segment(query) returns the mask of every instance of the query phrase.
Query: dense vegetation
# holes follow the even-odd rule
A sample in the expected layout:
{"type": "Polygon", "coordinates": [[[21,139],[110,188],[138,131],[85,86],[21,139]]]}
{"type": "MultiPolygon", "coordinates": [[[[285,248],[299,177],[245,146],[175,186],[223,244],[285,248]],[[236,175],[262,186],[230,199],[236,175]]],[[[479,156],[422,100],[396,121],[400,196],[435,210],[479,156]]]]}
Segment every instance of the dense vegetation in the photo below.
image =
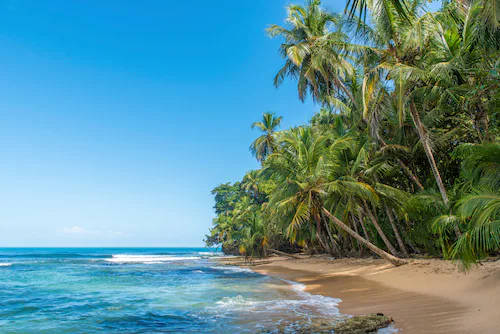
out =
{"type": "Polygon", "coordinates": [[[286,26],[273,25],[268,28],[269,35],[281,39],[280,53],[285,63],[273,80],[277,87],[287,78],[297,82],[298,98],[303,100],[310,95],[322,108],[312,116],[308,124],[284,130],[279,129],[282,118],[266,112],[261,120],[252,125],[262,133],[251,145],[250,150],[261,163],[261,168],[247,173],[240,182],[222,184],[214,189],[216,218],[206,242],[210,245],[222,245],[225,252],[239,252],[249,257],[264,256],[269,248],[286,251],[303,250],[313,253],[329,253],[335,256],[363,256],[372,252],[397,265],[405,263],[404,258],[416,253],[460,260],[467,266],[500,250],[500,2],[496,0],[444,0],[438,13],[428,11],[424,0],[381,0],[349,1],[346,14],[332,14],[321,8],[319,0],[312,0],[303,5],[289,5],[286,26]]]}

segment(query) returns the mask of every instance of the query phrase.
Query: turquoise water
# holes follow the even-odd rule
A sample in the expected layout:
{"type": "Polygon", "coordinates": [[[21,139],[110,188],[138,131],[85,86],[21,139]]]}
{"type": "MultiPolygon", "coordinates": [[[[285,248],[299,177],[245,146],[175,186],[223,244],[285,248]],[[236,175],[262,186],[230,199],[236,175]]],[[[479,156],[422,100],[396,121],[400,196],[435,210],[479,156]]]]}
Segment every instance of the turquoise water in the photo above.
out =
{"type": "Polygon", "coordinates": [[[222,255],[203,248],[127,249],[98,248],[86,249],[52,249],[48,248],[30,249],[0,249],[0,333],[156,333],[160,332],[183,333],[233,333],[276,332],[276,327],[291,333],[314,321],[335,321],[342,318],[337,307],[340,300],[306,293],[301,285],[261,275],[242,268],[221,266],[213,258],[222,255]]]}

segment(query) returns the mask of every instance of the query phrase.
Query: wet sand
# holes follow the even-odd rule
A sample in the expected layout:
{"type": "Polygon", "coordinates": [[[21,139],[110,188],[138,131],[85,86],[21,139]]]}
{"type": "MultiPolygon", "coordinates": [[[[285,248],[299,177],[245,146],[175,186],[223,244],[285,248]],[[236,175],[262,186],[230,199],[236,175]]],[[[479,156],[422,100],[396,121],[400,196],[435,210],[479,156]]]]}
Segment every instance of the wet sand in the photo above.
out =
{"type": "MultiPolygon", "coordinates": [[[[413,260],[407,265],[396,268],[379,259],[345,259],[333,260],[323,257],[302,256],[298,259],[276,257],[250,265],[251,269],[266,275],[275,276],[305,284],[307,292],[343,299],[339,305],[340,311],[345,314],[360,315],[370,313],[383,313],[394,318],[396,327],[403,333],[500,333],[500,261],[488,262],[474,268],[468,273],[461,272],[455,264],[448,261],[436,260],[413,260]]],[[[232,260],[232,264],[244,264],[239,260],[232,260]]]]}

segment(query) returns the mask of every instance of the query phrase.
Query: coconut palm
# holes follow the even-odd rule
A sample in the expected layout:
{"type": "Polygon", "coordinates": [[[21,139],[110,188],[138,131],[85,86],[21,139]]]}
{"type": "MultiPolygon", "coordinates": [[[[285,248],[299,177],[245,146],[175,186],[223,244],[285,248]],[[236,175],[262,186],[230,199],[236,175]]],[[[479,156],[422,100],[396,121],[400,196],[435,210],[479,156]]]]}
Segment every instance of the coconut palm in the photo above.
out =
{"type": "Polygon", "coordinates": [[[268,244],[267,226],[263,221],[259,212],[254,210],[255,211],[247,212],[238,218],[242,221],[242,228],[238,231],[239,241],[239,252],[244,255],[248,259],[252,260],[257,255],[263,257],[267,256],[266,251],[266,247],[268,244]]]}
{"type": "Polygon", "coordinates": [[[395,9],[397,14],[404,18],[408,18],[408,13],[405,0],[371,0],[373,1],[367,0],[347,0],[345,11],[349,13],[352,16],[358,13],[360,17],[366,17],[366,11],[367,13],[369,3],[375,3],[381,7],[386,7],[391,6],[395,9]]]}
{"type": "Polygon", "coordinates": [[[427,11],[425,0],[350,0],[347,7],[353,9],[348,17],[332,15],[321,8],[319,1],[307,1],[304,6],[289,5],[286,26],[270,26],[269,35],[283,38],[280,49],[285,64],[274,79],[277,86],[287,77],[297,80],[299,97],[302,101],[309,94],[324,107],[305,126],[276,132],[281,119],[269,114],[255,124],[263,133],[252,145],[251,150],[262,164],[261,170],[249,172],[241,183],[225,184],[214,189],[217,216],[209,241],[240,248],[247,256],[262,255],[265,243],[276,249],[321,251],[340,256],[367,248],[396,265],[404,263],[393,254],[423,253],[460,260],[467,266],[500,249],[500,201],[498,194],[500,187],[500,35],[497,0],[447,0],[437,13],[427,11]]]}
{"type": "MultiPolygon", "coordinates": [[[[269,157],[265,164],[263,173],[274,179],[277,183],[277,192],[272,195],[269,205],[275,210],[275,214],[292,217],[287,225],[286,232],[288,237],[293,241],[301,227],[305,224],[319,231],[322,227],[321,223],[324,217],[332,221],[337,227],[345,232],[378,255],[395,265],[400,265],[406,262],[384,251],[366,240],[328,210],[324,201],[335,202],[353,196],[371,201],[375,201],[376,195],[370,186],[361,182],[337,179],[334,172],[339,164],[338,153],[346,148],[345,142],[334,143],[330,148],[323,144],[328,140],[323,136],[315,136],[310,127],[302,127],[286,132],[281,139],[282,149],[269,157]]],[[[326,230],[329,231],[329,226],[325,225],[326,230]]]]}
{"type": "Polygon", "coordinates": [[[467,227],[464,233],[458,239],[452,247],[448,257],[460,260],[467,268],[471,263],[475,263],[489,253],[497,251],[500,247],[500,195],[497,188],[483,187],[472,191],[469,195],[465,196],[458,201],[457,215],[463,220],[467,221],[467,227]]]}
{"type": "MultiPolygon", "coordinates": [[[[423,62],[421,58],[422,48],[428,47],[430,43],[439,40],[435,37],[440,33],[435,25],[431,14],[423,11],[425,2],[421,0],[404,2],[408,17],[398,16],[395,4],[384,1],[375,1],[367,3],[373,23],[373,27],[369,29],[369,35],[378,47],[380,58],[366,71],[365,82],[375,82],[382,81],[384,76],[390,78],[395,86],[392,96],[398,101],[399,121],[401,127],[403,125],[405,110],[409,108],[412,120],[439,190],[446,205],[449,201],[445,187],[433,153],[431,138],[428,130],[423,123],[417,106],[424,103],[418,99],[418,93],[422,91],[421,86],[432,86],[441,79],[438,75],[428,75],[427,68],[439,60],[435,57],[427,57],[423,62]],[[417,36],[414,31],[420,32],[417,36]]],[[[363,95],[367,97],[366,89],[371,85],[365,85],[363,95]]]]}
{"type": "MultiPolygon", "coordinates": [[[[345,21],[341,16],[329,14],[320,8],[320,1],[308,1],[305,7],[293,5],[289,7],[287,21],[290,27],[283,27],[273,24],[268,30],[271,37],[280,36],[285,40],[280,47],[281,56],[285,59],[285,64],[275,77],[274,83],[278,87],[287,76],[297,80],[299,99],[304,100],[308,92],[319,102],[344,113],[344,118],[348,118],[351,125],[361,121],[370,124],[367,118],[368,108],[375,114],[382,105],[381,101],[388,98],[384,89],[374,89],[374,81],[360,83],[356,77],[356,69],[355,65],[360,59],[373,58],[373,52],[383,53],[382,51],[369,45],[357,45],[349,42],[349,36],[344,30],[345,21]],[[360,95],[361,87],[366,92],[366,87],[370,87],[371,95],[377,99],[370,102],[365,97],[366,93],[360,95]],[[357,109],[357,113],[351,112],[357,109]]],[[[418,188],[423,189],[420,180],[404,162],[397,158],[397,162],[418,188]]],[[[387,146],[385,141],[375,129],[375,137],[383,146],[387,146]]],[[[378,36],[374,32],[370,36],[377,36],[377,43],[384,40],[384,36],[378,36]]],[[[381,12],[381,16],[393,18],[381,12]]],[[[375,120],[376,116],[370,119],[375,120]]]]}
{"type": "MultiPolygon", "coordinates": [[[[430,128],[451,109],[456,110],[469,105],[467,112],[473,114],[475,127],[480,139],[489,137],[487,122],[489,101],[498,89],[498,80],[490,80],[490,75],[494,62],[488,59],[498,59],[499,42],[498,27],[483,22],[491,22],[491,17],[496,5],[493,1],[450,2],[444,13],[436,14],[423,11],[424,2],[419,0],[405,1],[405,7],[410,15],[404,20],[396,15],[396,8],[389,3],[381,7],[379,2],[368,3],[368,7],[372,12],[373,28],[370,32],[377,41],[385,41],[385,45],[379,45],[384,60],[375,64],[374,68],[368,72],[371,76],[375,73],[385,75],[393,81],[395,87],[393,96],[398,102],[400,125],[402,126],[407,108],[445,206],[449,206],[449,199],[442,175],[435,157],[433,138],[433,134],[430,128]],[[474,93],[467,97],[463,92],[474,93]],[[484,129],[478,129],[482,123],[484,129]]],[[[458,127],[468,123],[458,121],[458,127]]]]}
{"type": "Polygon", "coordinates": [[[331,14],[321,9],[319,0],[308,0],[305,6],[294,5],[288,6],[287,26],[271,25],[267,30],[271,37],[280,37],[284,40],[280,47],[280,55],[286,62],[275,77],[274,82],[276,86],[280,86],[286,77],[296,78],[299,97],[303,102],[309,92],[317,100],[347,111],[349,107],[345,100],[354,101],[352,93],[347,86],[347,81],[352,80],[355,74],[355,70],[347,54],[341,50],[348,38],[347,34],[342,31],[341,16],[331,14]]]}
{"type": "Polygon", "coordinates": [[[262,162],[268,155],[272,154],[276,147],[276,142],[275,133],[277,129],[280,125],[282,117],[276,117],[274,113],[267,112],[263,114],[262,121],[253,123],[251,128],[257,128],[261,131],[262,135],[260,136],[251,144],[250,149],[252,153],[257,159],[258,161],[262,162]]]}

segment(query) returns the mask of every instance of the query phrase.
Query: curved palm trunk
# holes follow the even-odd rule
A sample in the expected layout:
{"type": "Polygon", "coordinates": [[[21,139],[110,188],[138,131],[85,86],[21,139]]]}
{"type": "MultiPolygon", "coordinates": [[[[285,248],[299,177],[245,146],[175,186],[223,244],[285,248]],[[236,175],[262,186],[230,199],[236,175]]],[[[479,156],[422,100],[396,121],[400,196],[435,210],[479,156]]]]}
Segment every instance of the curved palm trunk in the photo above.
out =
{"type": "Polygon", "coordinates": [[[293,254],[291,254],[276,250],[272,249],[269,249],[269,252],[275,254],[282,256],[289,257],[295,259],[300,259],[300,257],[293,254]]]}
{"type": "MultiPolygon", "coordinates": [[[[420,190],[424,190],[424,188],[417,176],[410,170],[410,168],[405,165],[403,161],[398,158],[396,158],[397,161],[404,171],[417,186],[420,190]]],[[[341,80],[334,78],[334,83],[341,87],[345,94],[350,98],[356,109],[359,109],[355,99],[354,98],[354,97],[341,80]]],[[[383,139],[378,133],[378,130],[376,135],[378,140],[381,142],[382,146],[387,146],[386,142],[383,139]]],[[[368,124],[368,120],[364,117],[363,116],[363,121],[367,124],[368,124]]]]}
{"type": "Polygon", "coordinates": [[[367,241],[370,241],[370,238],[368,233],[367,232],[366,227],[364,223],[364,219],[363,214],[361,209],[359,209],[358,212],[360,223],[360,224],[362,227],[363,232],[365,237],[367,241]]]}
{"type": "Polygon", "coordinates": [[[444,203],[446,207],[448,207],[449,201],[446,191],[431,149],[426,136],[425,131],[414,102],[412,101],[410,104],[410,111],[411,117],[417,130],[418,135],[423,147],[432,171],[440,192],[444,203]]]}
{"type": "MultiPolygon", "coordinates": [[[[404,162],[400,159],[396,157],[396,160],[401,167],[404,171],[417,186],[420,190],[424,190],[424,188],[422,184],[419,179],[404,162]]],[[[376,136],[377,138],[380,142],[383,147],[384,147],[388,146],[384,139],[383,139],[377,131],[376,136]]],[[[364,117],[363,120],[366,124],[368,124],[368,120],[364,117]]]]}
{"type": "Polygon", "coordinates": [[[340,255],[340,251],[336,245],[333,238],[330,227],[329,226],[327,220],[324,220],[325,227],[326,229],[332,245],[331,249],[332,251],[332,255],[340,255]]]}
{"type": "Polygon", "coordinates": [[[365,208],[365,210],[370,218],[378,233],[391,253],[395,256],[398,254],[396,250],[392,244],[388,239],[378,223],[378,222],[372,211],[370,209],[366,201],[367,200],[363,200],[365,208]]]}
{"type": "Polygon", "coordinates": [[[316,231],[316,237],[317,237],[319,241],[321,246],[325,252],[330,253],[331,253],[331,248],[327,247],[327,246],[324,241],[322,237],[318,231],[316,231]]]}
{"type": "MultiPolygon", "coordinates": [[[[354,231],[358,234],[359,234],[356,220],[354,215],[351,211],[350,215],[351,213],[352,224],[354,228],[354,231]]],[[[362,249],[359,240],[356,239],[358,251],[359,256],[361,256],[362,252],[362,249]]]]}
{"type": "MultiPolygon", "coordinates": [[[[433,154],[426,136],[423,124],[422,124],[417,110],[414,102],[412,101],[410,105],[410,112],[411,116],[416,128],[421,142],[427,157],[440,192],[444,203],[447,208],[449,205],[449,201],[446,190],[441,177],[436,163],[433,154]]],[[[455,224],[454,229],[457,239],[461,236],[461,232],[457,224],[455,224]]]]}
{"type": "MultiPolygon", "coordinates": [[[[424,190],[424,188],[417,176],[411,171],[409,167],[406,166],[403,162],[403,161],[396,157],[396,159],[398,163],[404,171],[417,186],[420,190],[424,190]]],[[[387,144],[379,134],[377,132],[377,137],[383,147],[387,147],[387,144]]]]}
{"type": "Polygon", "coordinates": [[[337,78],[333,78],[333,82],[342,89],[342,90],[351,100],[357,109],[356,99],[355,101],[354,97],[350,91],[345,85],[342,81],[337,78]]]}
{"type": "Polygon", "coordinates": [[[403,265],[407,263],[407,261],[396,257],[388,253],[377,247],[362,237],[340,220],[329,212],[326,208],[323,208],[323,212],[340,228],[345,231],[350,235],[372,251],[395,266],[399,266],[403,265]]]}
{"type": "Polygon", "coordinates": [[[390,223],[393,230],[399,246],[402,252],[404,257],[409,257],[409,255],[407,251],[403,241],[395,223],[394,218],[394,217],[390,211],[390,210],[386,205],[385,209],[390,223]]]}

